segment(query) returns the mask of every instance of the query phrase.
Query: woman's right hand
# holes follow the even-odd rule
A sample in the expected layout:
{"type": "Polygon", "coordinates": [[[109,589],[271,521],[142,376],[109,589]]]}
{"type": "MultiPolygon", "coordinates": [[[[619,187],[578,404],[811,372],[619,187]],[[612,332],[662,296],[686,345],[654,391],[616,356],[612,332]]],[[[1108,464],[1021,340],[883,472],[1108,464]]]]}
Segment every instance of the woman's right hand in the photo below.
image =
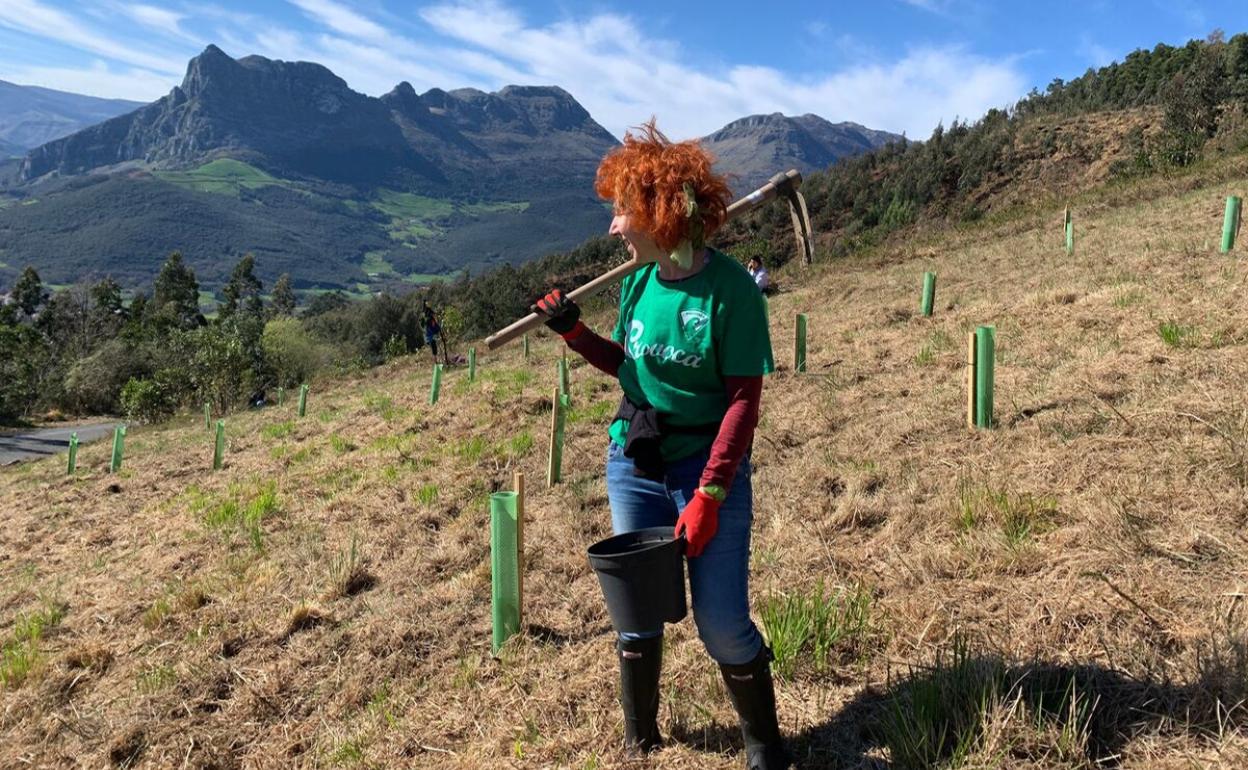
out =
{"type": "Polygon", "coordinates": [[[574,301],[570,299],[559,289],[555,289],[540,299],[529,309],[533,312],[547,316],[544,324],[560,335],[566,334],[575,328],[580,318],[580,308],[574,301]]]}

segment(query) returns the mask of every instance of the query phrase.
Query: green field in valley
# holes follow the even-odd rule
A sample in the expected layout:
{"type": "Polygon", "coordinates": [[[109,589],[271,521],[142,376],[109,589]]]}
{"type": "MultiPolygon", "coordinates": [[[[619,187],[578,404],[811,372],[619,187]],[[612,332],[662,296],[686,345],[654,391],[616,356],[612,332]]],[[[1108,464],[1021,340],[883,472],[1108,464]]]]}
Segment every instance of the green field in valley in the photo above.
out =
{"type": "Polygon", "coordinates": [[[244,162],[229,158],[218,158],[194,169],[185,171],[156,171],[153,175],[164,181],[198,191],[220,194],[235,195],[242,189],[255,189],[272,185],[295,188],[293,183],[280,179],[244,162]]]}

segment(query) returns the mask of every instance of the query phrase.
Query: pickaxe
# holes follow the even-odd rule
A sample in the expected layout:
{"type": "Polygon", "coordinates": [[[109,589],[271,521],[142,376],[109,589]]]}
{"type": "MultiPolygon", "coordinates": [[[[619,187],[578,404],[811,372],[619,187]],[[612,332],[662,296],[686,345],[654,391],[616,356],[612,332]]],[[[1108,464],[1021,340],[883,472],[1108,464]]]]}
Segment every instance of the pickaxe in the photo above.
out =
{"type": "MultiPolygon", "coordinates": [[[[809,217],[805,201],[799,189],[802,181],[801,173],[793,169],[786,172],[778,173],[760,188],[731,204],[727,209],[727,222],[756,209],[778,197],[784,197],[788,202],[797,242],[805,264],[811,264],[813,257],[813,240],[809,217]]],[[[622,264],[568,293],[568,298],[577,301],[590,297],[639,269],[652,260],[634,259],[622,264]]],[[[547,317],[537,313],[532,313],[486,338],[486,344],[489,349],[494,349],[543,324],[547,317]]]]}

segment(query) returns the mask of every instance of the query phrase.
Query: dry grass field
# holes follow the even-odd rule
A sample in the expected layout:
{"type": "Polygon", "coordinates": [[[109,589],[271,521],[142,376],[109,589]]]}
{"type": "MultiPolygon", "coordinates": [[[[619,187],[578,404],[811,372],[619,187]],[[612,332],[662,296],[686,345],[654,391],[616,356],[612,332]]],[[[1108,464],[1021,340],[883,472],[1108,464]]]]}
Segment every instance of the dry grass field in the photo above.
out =
{"type": "MultiPolygon", "coordinates": [[[[861,258],[782,271],[770,318],[780,371],[768,379],[757,438],[752,599],[779,653],[778,709],[802,768],[844,767],[1169,768],[1248,767],[1248,557],[1248,259],[1217,254],[1224,195],[1248,189],[1248,160],[1229,169],[1088,192],[1075,198],[1076,254],[1063,252],[1060,205],[893,243],[861,258]],[[965,427],[965,337],[979,323],[997,328],[996,430],[971,432],[965,427]],[[793,313],[809,314],[809,373],[791,371],[793,313]],[[936,315],[917,313],[923,271],[938,273],[936,315]]],[[[0,471],[0,767],[737,768],[741,762],[734,715],[689,620],[669,628],[661,720],[668,746],[643,763],[623,757],[612,631],[583,550],[610,528],[601,464],[618,389],[609,379],[574,361],[563,483],[547,490],[543,479],[558,340],[543,337],[526,363],[517,348],[481,357],[477,383],[462,369],[447,371],[439,404],[428,406],[429,361],[421,355],[312,387],[307,417],[296,419],[293,405],[228,416],[226,468],[211,472],[211,440],[199,415],[129,432],[123,472],[107,475],[107,441],[81,450],[77,476],[65,477],[63,457],[0,471]],[[528,476],[525,632],[491,658],[488,494],[509,485],[514,469],[528,476]]]]}

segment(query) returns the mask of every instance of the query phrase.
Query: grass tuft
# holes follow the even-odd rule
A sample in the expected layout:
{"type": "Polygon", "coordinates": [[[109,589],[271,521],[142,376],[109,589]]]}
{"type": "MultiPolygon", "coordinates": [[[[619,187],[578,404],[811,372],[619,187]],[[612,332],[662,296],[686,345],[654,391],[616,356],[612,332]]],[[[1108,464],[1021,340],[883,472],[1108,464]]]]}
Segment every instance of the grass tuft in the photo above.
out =
{"type": "Polygon", "coordinates": [[[45,602],[44,607],[34,613],[20,614],[16,617],[10,636],[0,646],[0,684],[8,690],[18,687],[38,672],[42,667],[44,660],[39,644],[50,631],[60,624],[68,610],[67,605],[59,602],[45,602]]]}
{"type": "Polygon", "coordinates": [[[1177,348],[1184,347],[1188,345],[1193,332],[1192,328],[1187,326],[1182,325],[1172,319],[1159,324],[1157,332],[1164,343],[1170,347],[1177,348]]]}
{"type": "Polygon", "coordinates": [[[361,551],[357,534],[353,533],[349,547],[331,558],[328,570],[328,599],[352,596],[373,586],[376,579],[366,570],[366,560],[361,551]]]}
{"type": "Polygon", "coordinates": [[[1090,767],[1089,746],[1096,701],[1078,688],[1075,672],[1036,665],[1009,669],[997,656],[974,654],[964,639],[955,638],[952,649],[939,651],[931,667],[913,670],[909,680],[892,685],[881,716],[872,727],[878,741],[888,750],[891,766],[904,769],[999,766],[1003,754],[1034,758],[1043,767],[1090,767]]]}
{"type": "Polygon", "coordinates": [[[192,511],[199,513],[207,526],[227,533],[235,531],[243,533],[254,549],[259,550],[263,547],[263,520],[276,514],[280,510],[275,482],[269,481],[260,486],[255,492],[249,495],[237,484],[231,485],[228,498],[216,502],[196,487],[187,490],[192,511]]]}
{"type": "Polygon", "coordinates": [[[417,500],[423,505],[427,506],[437,501],[439,494],[438,487],[434,484],[428,483],[423,485],[417,490],[416,495],[417,500]]]}
{"type": "Polygon", "coordinates": [[[819,673],[855,654],[863,654],[874,631],[872,623],[872,597],[870,591],[862,585],[828,591],[822,582],[814,590],[770,597],[763,602],[760,613],[764,632],[775,656],[774,667],[778,678],[791,680],[805,659],[819,673]]]}
{"type": "Polygon", "coordinates": [[[337,434],[331,434],[329,439],[332,450],[336,453],[341,455],[355,450],[358,447],[350,441],[337,434]]]}
{"type": "Polygon", "coordinates": [[[163,664],[149,667],[140,671],[136,678],[136,691],[145,694],[152,694],[165,689],[175,683],[178,679],[176,671],[171,665],[163,664]]]}
{"type": "Polygon", "coordinates": [[[261,431],[263,437],[271,439],[276,439],[285,438],[293,434],[296,425],[292,419],[284,422],[275,423],[264,427],[261,431]]]}

